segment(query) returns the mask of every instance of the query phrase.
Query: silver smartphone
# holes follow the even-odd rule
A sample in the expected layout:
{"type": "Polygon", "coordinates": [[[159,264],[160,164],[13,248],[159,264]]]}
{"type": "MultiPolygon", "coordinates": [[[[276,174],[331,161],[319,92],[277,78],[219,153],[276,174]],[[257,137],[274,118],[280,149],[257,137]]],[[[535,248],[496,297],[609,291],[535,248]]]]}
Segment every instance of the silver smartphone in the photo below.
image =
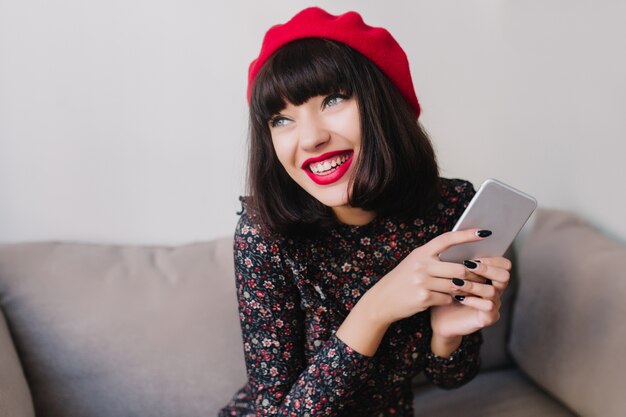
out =
{"type": "Polygon", "coordinates": [[[487,179],[479,188],[454,227],[453,231],[462,230],[473,228],[486,229],[492,231],[492,235],[486,238],[476,242],[465,243],[451,247],[439,255],[440,261],[462,263],[463,261],[488,256],[502,256],[506,251],[538,205],[535,198],[495,179],[487,179]]]}

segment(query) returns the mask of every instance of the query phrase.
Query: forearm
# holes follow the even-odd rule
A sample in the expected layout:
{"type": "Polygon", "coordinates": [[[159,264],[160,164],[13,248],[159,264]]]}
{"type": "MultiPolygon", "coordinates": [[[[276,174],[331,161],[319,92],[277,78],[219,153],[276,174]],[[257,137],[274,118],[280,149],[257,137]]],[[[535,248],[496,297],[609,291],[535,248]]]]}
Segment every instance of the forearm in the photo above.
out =
{"type": "Polygon", "coordinates": [[[372,306],[369,299],[368,294],[365,294],[353,308],[336,332],[336,337],[338,338],[355,351],[365,356],[372,357],[376,352],[390,324],[383,320],[378,315],[376,311],[372,306]]]}

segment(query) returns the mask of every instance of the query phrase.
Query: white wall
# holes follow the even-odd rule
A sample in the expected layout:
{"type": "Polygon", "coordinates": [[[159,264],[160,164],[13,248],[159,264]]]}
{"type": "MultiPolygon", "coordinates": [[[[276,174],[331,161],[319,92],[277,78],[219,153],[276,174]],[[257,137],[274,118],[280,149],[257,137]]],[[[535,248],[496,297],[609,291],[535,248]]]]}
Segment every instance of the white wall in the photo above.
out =
{"type": "Polygon", "coordinates": [[[178,244],[232,234],[236,220],[237,196],[243,193],[246,125],[245,77],[248,63],[258,52],[263,32],[274,23],[284,22],[305,5],[318,4],[335,13],[358,9],[369,24],[387,27],[405,48],[410,59],[416,88],[424,110],[422,120],[434,139],[444,175],[471,179],[476,185],[491,175],[535,195],[541,205],[573,209],[618,239],[626,240],[624,168],[626,115],[625,1],[555,1],[341,1],[202,2],[187,0],[0,1],[0,242],[55,240],[152,244],[178,244]]]}

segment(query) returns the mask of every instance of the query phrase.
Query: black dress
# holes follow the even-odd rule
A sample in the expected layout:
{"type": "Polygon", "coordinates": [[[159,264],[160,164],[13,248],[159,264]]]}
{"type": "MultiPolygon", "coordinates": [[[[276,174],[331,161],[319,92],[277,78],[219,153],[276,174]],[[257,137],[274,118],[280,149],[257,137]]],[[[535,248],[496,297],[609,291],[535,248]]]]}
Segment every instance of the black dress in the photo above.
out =
{"type": "Polygon", "coordinates": [[[431,331],[429,309],[390,325],[374,357],[366,357],[353,350],[335,336],[335,332],[361,296],[414,249],[442,233],[450,230],[474,194],[473,184],[462,180],[441,179],[442,201],[429,215],[406,222],[380,216],[362,227],[338,224],[315,239],[265,239],[259,233],[259,228],[244,211],[236,228],[234,247],[236,282],[248,382],[220,412],[220,416],[413,416],[411,379],[422,371],[435,384],[444,388],[458,387],[474,377],[480,367],[479,348],[482,340],[479,332],[464,337],[460,346],[449,358],[436,357],[430,350],[431,331]]]}

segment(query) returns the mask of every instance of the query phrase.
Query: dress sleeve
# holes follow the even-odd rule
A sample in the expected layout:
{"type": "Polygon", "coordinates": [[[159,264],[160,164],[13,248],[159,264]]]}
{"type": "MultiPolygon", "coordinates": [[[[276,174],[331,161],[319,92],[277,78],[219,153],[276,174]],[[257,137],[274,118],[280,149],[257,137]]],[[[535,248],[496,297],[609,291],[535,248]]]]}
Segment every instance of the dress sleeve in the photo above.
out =
{"type": "Polygon", "coordinates": [[[347,399],[358,389],[368,376],[373,365],[372,358],[364,356],[353,350],[334,335],[322,344],[316,354],[307,361],[304,352],[305,341],[304,314],[300,307],[300,296],[290,269],[285,267],[279,240],[268,239],[261,236],[258,229],[245,212],[240,218],[235,235],[234,250],[236,282],[248,382],[256,416],[299,416],[309,414],[313,415],[336,416],[347,399]]]}
{"type": "Polygon", "coordinates": [[[441,388],[448,389],[456,388],[468,382],[475,377],[479,370],[481,362],[480,357],[480,346],[482,342],[482,335],[479,331],[463,337],[460,346],[453,352],[449,358],[442,358],[429,351],[426,358],[427,362],[424,372],[427,379],[441,388]]]}
{"type": "MultiPolygon", "coordinates": [[[[482,333],[478,331],[469,335],[464,336],[460,345],[448,358],[440,358],[430,351],[427,355],[427,363],[425,369],[425,376],[434,384],[445,389],[457,388],[473,379],[479,371],[481,362],[480,355],[480,347],[482,343],[482,333]]],[[[451,230],[471,200],[475,193],[472,183],[459,179],[447,180],[441,196],[445,206],[443,221],[443,231],[451,230]]]]}

